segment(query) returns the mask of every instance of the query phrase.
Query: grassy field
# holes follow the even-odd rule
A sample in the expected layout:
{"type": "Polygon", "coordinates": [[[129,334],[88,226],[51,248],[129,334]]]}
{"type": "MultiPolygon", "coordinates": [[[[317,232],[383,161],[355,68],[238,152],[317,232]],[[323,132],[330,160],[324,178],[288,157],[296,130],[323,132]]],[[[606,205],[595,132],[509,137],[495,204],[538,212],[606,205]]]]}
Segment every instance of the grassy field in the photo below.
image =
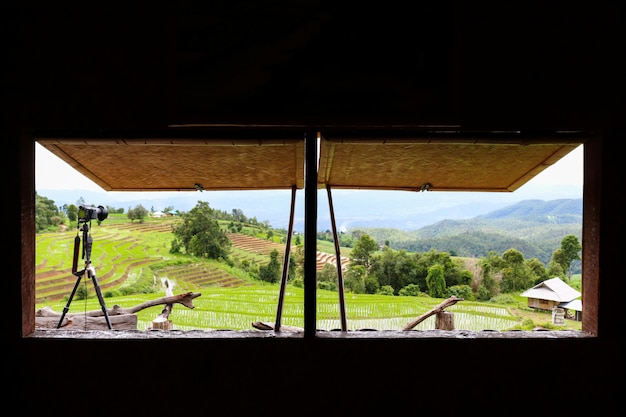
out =
{"type": "MultiPolygon", "coordinates": [[[[192,291],[202,294],[193,301],[195,308],[189,309],[181,305],[175,305],[170,317],[176,330],[216,330],[220,329],[250,330],[252,321],[275,322],[279,291],[279,286],[253,280],[243,271],[215,261],[199,260],[169,253],[172,219],[150,219],[143,223],[136,222],[114,215],[100,225],[92,225],[93,244],[91,260],[96,268],[99,283],[109,309],[115,305],[130,307],[165,296],[165,288],[161,285],[165,277],[174,284],[174,294],[192,291]]],[[[551,312],[541,312],[528,308],[524,297],[505,297],[499,302],[482,303],[462,301],[446,309],[454,314],[455,328],[463,330],[529,330],[538,327],[568,330],[581,330],[581,322],[567,320],[560,326],[551,325],[551,312]]],[[[44,233],[37,236],[36,257],[36,308],[49,307],[61,313],[77,279],[71,272],[75,239],[78,233],[75,229],[62,232],[44,233]]],[[[351,294],[345,296],[348,330],[368,329],[397,330],[443,301],[436,298],[351,294]]],[[[285,250],[278,241],[233,234],[233,258],[261,264],[269,260],[269,253],[274,249],[285,250]]],[[[340,329],[338,292],[318,290],[317,301],[318,330],[340,329]]],[[[303,327],[303,289],[287,285],[282,316],[282,325],[303,327]]],[[[90,295],[85,299],[73,299],[70,310],[71,314],[100,309],[99,303],[94,294],[92,283],[84,278],[82,284],[90,295]]],[[[162,307],[157,306],[138,312],[138,330],[146,330],[155,317],[161,313],[162,307]]],[[[435,317],[431,316],[417,326],[415,330],[435,329],[435,317]]],[[[334,253],[334,245],[324,242],[317,250],[334,253]]],[[[77,264],[79,270],[85,266],[82,257],[77,264]]]]}

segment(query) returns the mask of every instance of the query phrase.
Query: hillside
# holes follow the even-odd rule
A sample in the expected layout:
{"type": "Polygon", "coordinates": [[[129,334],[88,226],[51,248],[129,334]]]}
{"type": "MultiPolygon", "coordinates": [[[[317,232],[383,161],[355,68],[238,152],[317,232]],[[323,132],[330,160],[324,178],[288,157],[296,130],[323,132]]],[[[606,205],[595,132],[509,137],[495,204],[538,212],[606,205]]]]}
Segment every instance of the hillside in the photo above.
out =
{"type": "MultiPolygon", "coordinates": [[[[132,287],[144,273],[150,273],[150,280],[168,279],[175,281],[179,290],[196,290],[207,287],[233,287],[248,286],[252,283],[242,272],[216,261],[195,261],[169,254],[169,249],[173,219],[149,219],[144,222],[130,222],[122,216],[111,216],[101,225],[95,226],[94,239],[93,261],[97,268],[99,286],[106,298],[112,291],[132,287]]],[[[36,240],[36,303],[41,304],[61,300],[70,295],[78,278],[72,274],[72,251],[76,234],[74,230],[38,234],[36,240]]],[[[232,243],[231,259],[239,261],[263,265],[270,261],[270,253],[274,250],[278,251],[282,262],[286,245],[269,240],[240,233],[227,233],[232,243]]],[[[317,270],[322,269],[326,263],[336,264],[336,256],[322,252],[317,252],[317,270]]],[[[84,266],[81,259],[77,264],[80,269],[84,266]]],[[[349,261],[345,257],[341,262],[345,264],[349,261]]],[[[126,293],[138,291],[128,289],[126,293]]]]}
{"type": "Polygon", "coordinates": [[[559,248],[562,238],[571,234],[582,240],[582,199],[560,199],[547,201],[534,199],[522,201],[467,220],[443,220],[413,231],[403,231],[386,228],[358,228],[380,242],[389,241],[390,247],[410,251],[424,252],[432,249],[449,252],[464,257],[483,257],[491,250],[501,253],[510,248],[515,248],[524,254],[525,259],[536,258],[545,264],[549,261],[554,251],[559,248]]]}

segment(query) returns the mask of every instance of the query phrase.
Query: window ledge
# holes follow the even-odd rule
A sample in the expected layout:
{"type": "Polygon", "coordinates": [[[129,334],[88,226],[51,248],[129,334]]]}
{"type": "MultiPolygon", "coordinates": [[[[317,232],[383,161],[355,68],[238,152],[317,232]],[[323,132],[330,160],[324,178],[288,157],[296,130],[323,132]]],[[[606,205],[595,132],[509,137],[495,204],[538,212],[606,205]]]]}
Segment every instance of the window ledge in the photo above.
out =
{"type": "MultiPolygon", "coordinates": [[[[38,329],[26,338],[33,339],[136,339],[140,340],[147,339],[267,339],[304,339],[304,332],[283,331],[281,332],[252,330],[195,330],[181,331],[177,330],[121,331],[114,330],[90,331],[68,330],[44,330],[38,329]]],[[[334,331],[317,331],[316,338],[322,339],[344,339],[349,340],[372,339],[529,339],[591,338],[596,337],[583,331],[565,330],[502,331],[492,331],[488,330],[480,331],[455,330],[451,331],[437,330],[412,330],[408,331],[388,330],[360,330],[344,332],[338,330],[334,331]]]]}

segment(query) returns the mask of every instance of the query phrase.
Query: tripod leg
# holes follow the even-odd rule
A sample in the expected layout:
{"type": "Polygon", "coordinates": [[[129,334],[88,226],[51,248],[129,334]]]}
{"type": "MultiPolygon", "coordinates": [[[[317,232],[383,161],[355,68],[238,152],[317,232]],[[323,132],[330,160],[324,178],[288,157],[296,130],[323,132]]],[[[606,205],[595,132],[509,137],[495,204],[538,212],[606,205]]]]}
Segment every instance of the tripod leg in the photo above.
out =
{"type": "Polygon", "coordinates": [[[95,274],[91,276],[91,278],[93,282],[95,290],[97,295],[108,326],[109,330],[113,329],[112,328],[112,327],[108,313],[101,290],[98,283],[96,275],[95,274]]]}
{"type": "Polygon", "coordinates": [[[76,282],[65,306],[63,310],[63,312],[57,325],[57,329],[61,327],[64,318],[68,311],[69,311],[70,305],[79,285],[82,277],[82,273],[81,275],[78,275],[76,282]]]}

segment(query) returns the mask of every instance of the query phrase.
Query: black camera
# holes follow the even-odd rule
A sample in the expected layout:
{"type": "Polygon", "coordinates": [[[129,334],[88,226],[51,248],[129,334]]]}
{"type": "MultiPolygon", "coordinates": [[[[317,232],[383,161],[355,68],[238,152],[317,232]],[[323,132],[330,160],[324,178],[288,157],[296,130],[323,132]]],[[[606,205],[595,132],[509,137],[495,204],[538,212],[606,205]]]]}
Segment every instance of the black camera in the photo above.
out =
{"type": "Polygon", "coordinates": [[[101,206],[96,207],[86,206],[80,206],[78,213],[78,222],[86,222],[95,219],[101,221],[105,220],[108,216],[108,211],[105,207],[101,206]]]}

